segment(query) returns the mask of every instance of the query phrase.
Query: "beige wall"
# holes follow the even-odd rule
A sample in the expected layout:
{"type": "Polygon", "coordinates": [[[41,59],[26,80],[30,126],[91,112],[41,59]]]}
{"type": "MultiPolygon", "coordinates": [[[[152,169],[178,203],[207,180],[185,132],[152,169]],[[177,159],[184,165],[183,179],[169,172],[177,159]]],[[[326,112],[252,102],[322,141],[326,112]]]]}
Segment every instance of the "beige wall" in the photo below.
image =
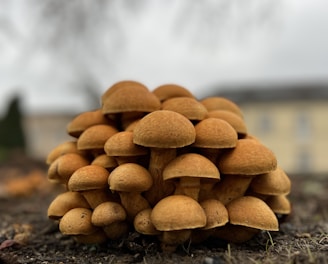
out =
{"type": "Polygon", "coordinates": [[[292,173],[307,172],[323,173],[328,172],[328,142],[327,138],[328,132],[328,101],[305,101],[273,102],[254,102],[239,104],[244,113],[245,119],[249,132],[258,138],[276,154],[280,166],[287,171],[292,173]]]}
{"type": "Polygon", "coordinates": [[[44,160],[48,154],[54,147],[63,142],[69,140],[74,139],[66,133],[66,129],[67,125],[71,120],[74,117],[70,115],[62,115],[54,114],[52,115],[38,115],[28,116],[24,118],[24,124],[26,140],[27,148],[27,154],[34,158],[44,160]]]}

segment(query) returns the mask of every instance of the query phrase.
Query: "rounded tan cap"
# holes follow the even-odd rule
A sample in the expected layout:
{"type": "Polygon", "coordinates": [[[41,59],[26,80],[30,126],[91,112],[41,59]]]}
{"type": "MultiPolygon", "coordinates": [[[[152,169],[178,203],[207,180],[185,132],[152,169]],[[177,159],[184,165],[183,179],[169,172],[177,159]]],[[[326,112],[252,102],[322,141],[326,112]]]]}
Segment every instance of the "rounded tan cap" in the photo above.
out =
{"type": "Polygon", "coordinates": [[[164,169],[163,174],[163,179],[165,180],[182,177],[196,177],[203,178],[220,179],[220,175],[219,171],[215,165],[211,161],[205,157],[199,154],[195,153],[187,153],[177,157],[170,162],[164,169]]]}
{"type": "Polygon", "coordinates": [[[159,110],[148,114],[139,121],[136,125],[133,132],[133,142],[139,145],[148,147],[167,148],[174,148],[183,147],[192,144],[195,140],[196,133],[193,124],[184,116],[180,114],[173,111],[165,110],[159,110]]]}
{"type": "Polygon", "coordinates": [[[231,224],[245,226],[257,229],[263,230],[274,231],[278,231],[279,227],[278,220],[274,213],[268,205],[262,200],[258,198],[251,196],[243,196],[232,201],[226,206],[228,211],[230,222],[231,224]]]}
{"type": "Polygon", "coordinates": [[[218,167],[221,173],[227,174],[252,175],[256,175],[266,173],[275,170],[277,166],[277,161],[275,156],[273,152],[262,144],[257,141],[250,139],[240,139],[237,143],[236,147],[226,152],[219,158],[218,163],[218,167]]]}
{"type": "Polygon", "coordinates": [[[206,225],[206,216],[204,211],[198,202],[191,198],[187,196],[181,195],[171,195],[160,200],[155,206],[152,211],[151,216],[151,220],[157,230],[163,231],[167,231],[187,229],[191,229],[203,227],[206,225]]]}
{"type": "Polygon", "coordinates": [[[152,178],[148,170],[141,166],[135,163],[125,163],[120,165],[113,170],[108,178],[109,187],[112,191],[133,192],[142,192],[148,190],[152,186],[153,182],[152,178]]]}
{"type": "Polygon", "coordinates": [[[104,168],[100,166],[96,165],[89,165],[81,168],[75,171],[71,177],[68,182],[68,186],[69,190],[74,191],[81,191],[99,189],[104,189],[108,188],[108,184],[107,181],[109,174],[109,172],[104,168]]]}

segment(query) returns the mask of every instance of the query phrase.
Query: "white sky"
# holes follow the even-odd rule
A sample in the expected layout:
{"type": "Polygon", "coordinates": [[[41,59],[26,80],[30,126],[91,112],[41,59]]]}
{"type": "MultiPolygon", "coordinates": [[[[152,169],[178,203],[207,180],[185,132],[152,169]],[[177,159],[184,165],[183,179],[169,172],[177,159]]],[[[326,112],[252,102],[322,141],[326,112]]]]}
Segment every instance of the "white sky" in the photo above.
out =
{"type": "MultiPolygon", "coordinates": [[[[277,17],[272,26],[254,29],[240,41],[236,41],[235,35],[230,32],[240,26],[237,12],[227,25],[225,25],[224,37],[220,41],[220,49],[208,51],[200,48],[194,43],[188,43],[182,36],[172,39],[172,29],[176,20],[170,19],[176,17],[176,11],[179,6],[173,1],[162,1],[151,1],[139,15],[129,20],[128,16],[124,16],[124,11],[120,19],[127,33],[124,53],[115,61],[100,61],[89,66],[99,82],[97,89],[100,93],[113,83],[126,79],[133,79],[143,82],[152,90],[157,86],[166,83],[177,83],[189,89],[198,97],[210,93],[210,88],[221,83],[232,83],[266,82],[274,80],[288,80],[293,81],[301,79],[325,80],[328,84],[328,0],[282,0],[276,9],[277,17]],[[109,65],[116,65],[109,70],[109,65]]],[[[26,61],[17,59],[26,46],[24,42],[17,41],[14,34],[6,37],[0,33],[0,114],[5,108],[9,96],[17,91],[24,94],[24,108],[30,112],[72,110],[76,112],[90,110],[85,108],[87,99],[83,92],[77,94],[70,89],[74,80],[74,69],[61,65],[52,57],[41,52],[37,53],[26,61]]],[[[9,16],[14,19],[20,35],[28,36],[30,27],[34,23],[32,14],[25,14],[20,0],[14,0],[9,9],[0,8],[0,17],[9,16]]],[[[8,4],[11,0],[0,0],[0,6],[8,4]]],[[[190,26],[187,30],[193,30],[190,26]]]]}

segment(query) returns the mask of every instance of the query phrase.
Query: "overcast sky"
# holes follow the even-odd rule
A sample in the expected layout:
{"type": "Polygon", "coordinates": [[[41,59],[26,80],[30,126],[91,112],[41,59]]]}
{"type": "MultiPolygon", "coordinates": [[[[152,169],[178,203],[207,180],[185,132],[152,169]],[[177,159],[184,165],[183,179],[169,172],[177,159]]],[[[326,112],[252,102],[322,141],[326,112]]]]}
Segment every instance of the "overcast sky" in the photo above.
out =
{"type": "MultiPolygon", "coordinates": [[[[222,0],[222,5],[229,2],[229,8],[225,7],[224,12],[215,13],[221,9],[210,9],[215,1],[202,1],[206,8],[200,5],[189,9],[185,7],[190,0],[173,1],[158,1],[144,0],[141,7],[127,8],[117,0],[112,7],[117,28],[106,26],[107,21],[98,20],[100,36],[96,36],[97,48],[90,38],[85,45],[77,45],[78,49],[54,54],[44,47],[36,50],[50,29],[46,27],[44,33],[34,34],[37,23],[47,23],[47,19],[40,21],[37,15],[38,8],[28,8],[28,1],[18,0],[0,0],[0,114],[5,108],[9,98],[14,92],[24,95],[23,106],[27,112],[71,110],[77,112],[88,110],[88,96],[85,92],[85,88],[78,88],[86,81],[99,95],[115,82],[126,79],[133,79],[144,83],[151,90],[164,83],[177,83],[189,89],[199,98],[212,92],[212,87],[228,83],[243,83],[247,84],[256,82],[313,80],[328,81],[328,0],[249,0],[245,6],[245,0],[222,0]],[[122,38],[117,43],[109,36],[116,36],[122,38]],[[113,33],[107,35],[106,28],[113,33]],[[75,57],[70,55],[76,52],[75,57]]],[[[80,1],[84,3],[89,0],[80,1]]]]}

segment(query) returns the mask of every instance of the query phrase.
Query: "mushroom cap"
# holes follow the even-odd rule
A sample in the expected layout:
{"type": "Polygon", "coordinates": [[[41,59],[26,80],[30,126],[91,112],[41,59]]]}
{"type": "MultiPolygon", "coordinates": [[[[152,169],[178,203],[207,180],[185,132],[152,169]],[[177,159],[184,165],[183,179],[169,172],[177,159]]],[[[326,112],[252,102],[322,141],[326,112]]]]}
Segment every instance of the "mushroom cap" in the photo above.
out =
{"type": "Polygon", "coordinates": [[[67,182],[73,173],[78,169],[85,166],[89,165],[89,161],[83,156],[79,154],[75,153],[67,153],[60,156],[54,161],[51,163],[48,169],[47,175],[49,180],[52,180],[56,182],[63,183],[67,183],[67,182]]]}
{"type": "Polygon", "coordinates": [[[85,199],[81,194],[77,192],[67,191],[56,196],[55,198],[50,204],[47,211],[48,218],[57,220],[59,219],[70,210],[77,207],[82,208],[89,208],[89,205],[85,199]]]}
{"type": "Polygon", "coordinates": [[[100,166],[96,165],[89,165],[80,168],[73,173],[68,182],[68,189],[72,191],[82,191],[98,189],[103,189],[108,188],[108,184],[107,181],[109,174],[109,172],[104,168],[100,166]]]}
{"type": "Polygon", "coordinates": [[[152,93],[143,85],[137,84],[133,84],[135,85],[130,85],[122,86],[105,97],[102,103],[102,110],[103,114],[111,114],[136,111],[139,112],[150,112],[161,109],[161,104],[158,98],[152,93]]]}
{"type": "Polygon", "coordinates": [[[241,117],[243,117],[242,111],[241,110],[237,104],[230,100],[226,98],[217,96],[213,96],[215,97],[208,97],[200,101],[206,107],[209,112],[215,110],[227,110],[232,112],[236,114],[241,117]]]}
{"type": "Polygon", "coordinates": [[[171,98],[182,97],[187,97],[194,98],[194,95],[187,89],[182,86],[175,84],[164,84],[160,86],[159,86],[153,90],[153,92],[159,99],[162,102],[171,98]]]}
{"type": "Polygon", "coordinates": [[[101,124],[105,124],[109,125],[110,124],[114,126],[114,121],[110,120],[103,115],[101,109],[91,111],[83,112],[76,116],[71,120],[67,126],[67,133],[72,136],[76,138],[77,138],[81,135],[84,130],[91,126],[101,124]]]}
{"type": "Polygon", "coordinates": [[[99,229],[93,225],[92,226],[91,220],[92,212],[90,209],[84,208],[74,208],[70,210],[69,210],[61,219],[59,223],[59,229],[63,235],[89,235],[94,233],[99,229]]]}
{"type": "Polygon", "coordinates": [[[279,225],[278,220],[274,213],[268,205],[262,200],[258,198],[251,196],[244,196],[235,199],[226,205],[228,211],[230,222],[231,224],[245,226],[253,228],[262,230],[275,231],[279,231],[279,225]]]}
{"type": "Polygon", "coordinates": [[[115,222],[119,222],[125,220],[127,216],[125,210],[120,203],[113,202],[107,201],[109,202],[104,202],[98,205],[94,210],[92,214],[91,221],[92,224],[96,226],[107,226],[115,222]]]}
{"type": "Polygon", "coordinates": [[[103,106],[104,101],[113,93],[127,86],[136,88],[136,89],[142,89],[145,91],[149,91],[147,87],[141,83],[133,80],[124,80],[116,82],[112,85],[103,93],[101,97],[101,102],[103,106]],[[137,88],[135,87],[139,87],[137,88]]]}
{"type": "Polygon", "coordinates": [[[84,155],[84,152],[77,149],[77,142],[75,141],[68,141],[61,143],[51,150],[48,155],[46,159],[46,164],[50,165],[53,161],[55,161],[58,157],[67,153],[76,153],[82,155],[84,155]]]}
{"type": "Polygon", "coordinates": [[[77,141],[77,146],[79,150],[86,150],[103,149],[105,143],[108,139],[109,138],[118,132],[117,128],[114,127],[109,125],[99,124],[101,125],[95,125],[88,128],[81,134],[77,141]]]}
{"type": "Polygon", "coordinates": [[[226,121],[235,129],[238,134],[242,135],[246,135],[247,133],[247,128],[245,123],[242,117],[235,113],[227,110],[212,110],[214,111],[209,111],[207,116],[209,117],[222,119],[226,121]]]}
{"type": "Polygon", "coordinates": [[[111,157],[106,154],[103,154],[96,156],[92,162],[91,161],[91,165],[97,165],[105,168],[106,169],[110,171],[114,169],[114,168],[118,166],[118,164],[115,158],[111,157]]]}
{"type": "Polygon", "coordinates": [[[177,157],[167,164],[163,171],[163,179],[166,180],[183,177],[192,177],[207,178],[220,180],[220,175],[219,171],[212,161],[201,155],[196,153],[186,153],[177,157]]]}
{"type": "Polygon", "coordinates": [[[269,149],[259,142],[251,139],[240,139],[237,143],[236,147],[226,152],[221,155],[218,161],[218,168],[220,172],[225,174],[248,175],[256,175],[266,173],[275,170],[277,166],[277,161],[275,156],[273,152],[269,149]]]}
{"type": "Polygon", "coordinates": [[[174,148],[183,147],[192,144],[195,140],[196,133],[193,124],[184,116],[180,114],[173,111],[167,110],[159,110],[148,114],[139,121],[136,125],[133,132],[133,142],[139,145],[148,147],[165,148],[174,148]]]}
{"type": "Polygon", "coordinates": [[[162,109],[165,110],[170,110],[179,113],[183,115],[190,120],[202,120],[206,117],[208,112],[204,105],[203,106],[200,102],[193,98],[189,97],[177,97],[169,99],[162,103],[162,109]]]}
{"type": "Polygon", "coordinates": [[[191,229],[203,227],[206,225],[206,216],[204,211],[198,202],[190,197],[183,195],[172,195],[164,198],[157,203],[154,207],[151,213],[151,220],[157,230],[163,231],[167,231],[187,229],[191,229]]]}
{"type": "Polygon", "coordinates": [[[286,195],[273,195],[275,196],[271,196],[265,200],[265,201],[272,210],[273,212],[277,214],[281,214],[286,215],[291,213],[291,203],[287,197],[286,195]]]}
{"type": "Polygon", "coordinates": [[[250,186],[251,190],[255,192],[256,193],[268,195],[288,195],[291,189],[291,182],[290,180],[286,174],[282,169],[282,168],[278,166],[275,170],[264,174],[258,175],[253,179],[250,186]]]}
{"type": "Polygon", "coordinates": [[[139,156],[148,154],[148,149],[142,146],[134,144],[133,141],[133,132],[129,131],[122,131],[117,133],[111,137],[107,140],[104,146],[104,149],[107,155],[115,157],[116,156],[139,156]]]}
{"type": "Polygon", "coordinates": [[[140,165],[135,163],[124,163],[115,168],[110,174],[108,181],[109,187],[112,191],[131,192],[142,192],[148,190],[152,186],[153,182],[152,176],[150,175],[149,171],[140,165]]]}
{"type": "Polygon", "coordinates": [[[228,212],[226,208],[223,203],[215,199],[206,199],[208,200],[201,201],[200,204],[206,214],[207,220],[206,226],[201,229],[211,229],[216,227],[223,226],[230,221],[229,220],[228,212]]]}
{"type": "Polygon", "coordinates": [[[201,121],[195,125],[196,137],[195,141],[192,145],[196,147],[207,148],[214,148],[218,149],[225,148],[231,148],[236,146],[238,138],[235,130],[229,123],[224,120],[215,118],[208,118],[201,121]]]}
{"type": "Polygon", "coordinates": [[[152,208],[147,208],[141,211],[135,216],[133,224],[136,231],[142,234],[149,235],[156,235],[160,234],[160,231],[156,230],[156,229],[152,222],[150,218],[152,210],[152,208]]]}

